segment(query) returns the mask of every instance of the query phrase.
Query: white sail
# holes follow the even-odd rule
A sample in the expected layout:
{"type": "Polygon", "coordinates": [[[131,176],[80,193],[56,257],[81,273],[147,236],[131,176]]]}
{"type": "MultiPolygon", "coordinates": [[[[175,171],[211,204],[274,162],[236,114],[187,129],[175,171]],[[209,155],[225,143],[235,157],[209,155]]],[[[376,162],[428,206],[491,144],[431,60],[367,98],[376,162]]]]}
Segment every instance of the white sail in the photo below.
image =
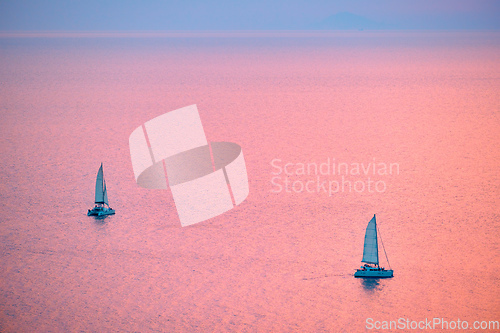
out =
{"type": "Polygon", "coordinates": [[[96,180],[95,199],[95,203],[103,203],[104,201],[104,196],[103,177],[103,171],[102,162],[98,172],[96,180]]]}
{"type": "Polygon", "coordinates": [[[366,229],[364,245],[363,256],[362,262],[379,265],[378,246],[377,237],[376,220],[375,215],[370,221],[366,229]]]}
{"type": "Polygon", "coordinates": [[[108,197],[106,188],[106,184],[104,180],[104,188],[103,192],[104,190],[103,194],[104,192],[103,197],[104,199],[103,200],[106,205],[109,205],[108,201],[108,197]]]}

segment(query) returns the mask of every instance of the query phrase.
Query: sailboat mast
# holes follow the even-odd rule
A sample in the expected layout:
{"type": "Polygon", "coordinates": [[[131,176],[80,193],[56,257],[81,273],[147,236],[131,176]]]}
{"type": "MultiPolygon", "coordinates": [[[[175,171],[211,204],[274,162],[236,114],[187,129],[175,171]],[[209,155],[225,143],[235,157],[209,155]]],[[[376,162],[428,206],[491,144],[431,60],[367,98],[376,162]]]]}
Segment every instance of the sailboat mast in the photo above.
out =
{"type": "Polygon", "coordinates": [[[373,220],[374,220],[375,244],[376,251],[377,257],[377,267],[380,267],[380,261],[378,251],[378,227],[376,221],[376,215],[374,214],[373,220]]]}
{"type": "Polygon", "coordinates": [[[104,198],[105,192],[104,194],[105,187],[103,167],[103,163],[101,161],[101,167],[100,167],[102,171],[102,175],[101,184],[100,183],[101,187],[102,198],[101,201],[103,202],[102,204],[104,207],[104,198]]]}

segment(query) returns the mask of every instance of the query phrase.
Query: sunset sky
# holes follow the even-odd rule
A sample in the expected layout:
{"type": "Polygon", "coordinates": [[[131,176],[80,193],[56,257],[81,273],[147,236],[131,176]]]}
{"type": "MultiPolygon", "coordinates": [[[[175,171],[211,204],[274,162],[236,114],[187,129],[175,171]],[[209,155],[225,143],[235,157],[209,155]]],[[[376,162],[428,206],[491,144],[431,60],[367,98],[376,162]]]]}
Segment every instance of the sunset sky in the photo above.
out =
{"type": "Polygon", "coordinates": [[[359,0],[355,1],[321,0],[310,1],[304,0],[257,0],[253,1],[215,0],[162,1],[158,0],[135,1],[125,0],[20,0],[0,0],[0,31],[67,30],[95,31],[110,30],[278,30],[350,28],[411,29],[500,29],[500,2],[492,0],[450,0],[438,1],[428,0],[408,2],[393,0],[359,0]],[[335,14],[346,13],[355,14],[350,16],[335,14]]]}

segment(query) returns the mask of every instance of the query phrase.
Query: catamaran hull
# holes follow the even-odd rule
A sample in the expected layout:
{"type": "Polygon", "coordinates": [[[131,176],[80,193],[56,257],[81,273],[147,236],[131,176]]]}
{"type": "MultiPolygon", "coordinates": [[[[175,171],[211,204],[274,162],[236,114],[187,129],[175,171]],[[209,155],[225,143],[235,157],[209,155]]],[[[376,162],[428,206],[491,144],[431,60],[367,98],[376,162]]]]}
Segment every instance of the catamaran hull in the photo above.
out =
{"type": "Polygon", "coordinates": [[[355,272],[354,277],[371,278],[388,278],[393,277],[393,270],[359,270],[355,272]]]}
{"type": "Polygon", "coordinates": [[[89,210],[87,214],[89,216],[102,216],[115,214],[115,210],[111,209],[107,209],[109,210],[89,210]]]}

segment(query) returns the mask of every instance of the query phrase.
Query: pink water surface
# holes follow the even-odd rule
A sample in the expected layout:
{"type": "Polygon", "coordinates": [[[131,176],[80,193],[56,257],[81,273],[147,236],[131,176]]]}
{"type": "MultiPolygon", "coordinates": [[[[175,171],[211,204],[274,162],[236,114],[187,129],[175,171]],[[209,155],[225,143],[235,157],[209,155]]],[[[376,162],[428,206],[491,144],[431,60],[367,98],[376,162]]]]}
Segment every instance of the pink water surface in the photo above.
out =
{"type": "MultiPolygon", "coordinates": [[[[449,320],[499,320],[499,243],[500,41],[498,33],[355,32],[320,34],[247,34],[124,36],[0,37],[0,185],[0,331],[5,332],[342,332],[366,331],[366,319],[383,320],[442,318],[449,320]],[[129,156],[128,137],[135,128],[162,113],[196,103],[209,141],[234,141],[243,147],[251,194],[241,205],[223,215],[189,227],[181,228],[170,191],[142,189],[136,185],[129,156]],[[321,163],[328,160],[351,163],[398,163],[398,174],[372,176],[387,185],[384,192],[346,191],[330,195],[321,191],[274,192],[272,163],[321,163]],[[382,280],[355,279],[352,275],[361,260],[365,225],[375,213],[395,278],[382,280]],[[85,216],[92,205],[95,177],[102,161],[110,200],[117,214],[101,220],[85,216]]],[[[290,180],[304,183],[318,176],[293,174],[290,180]]],[[[347,175],[350,181],[366,180],[365,175],[347,175]]],[[[339,180],[338,175],[325,175],[322,180],[339,180]]]]}

